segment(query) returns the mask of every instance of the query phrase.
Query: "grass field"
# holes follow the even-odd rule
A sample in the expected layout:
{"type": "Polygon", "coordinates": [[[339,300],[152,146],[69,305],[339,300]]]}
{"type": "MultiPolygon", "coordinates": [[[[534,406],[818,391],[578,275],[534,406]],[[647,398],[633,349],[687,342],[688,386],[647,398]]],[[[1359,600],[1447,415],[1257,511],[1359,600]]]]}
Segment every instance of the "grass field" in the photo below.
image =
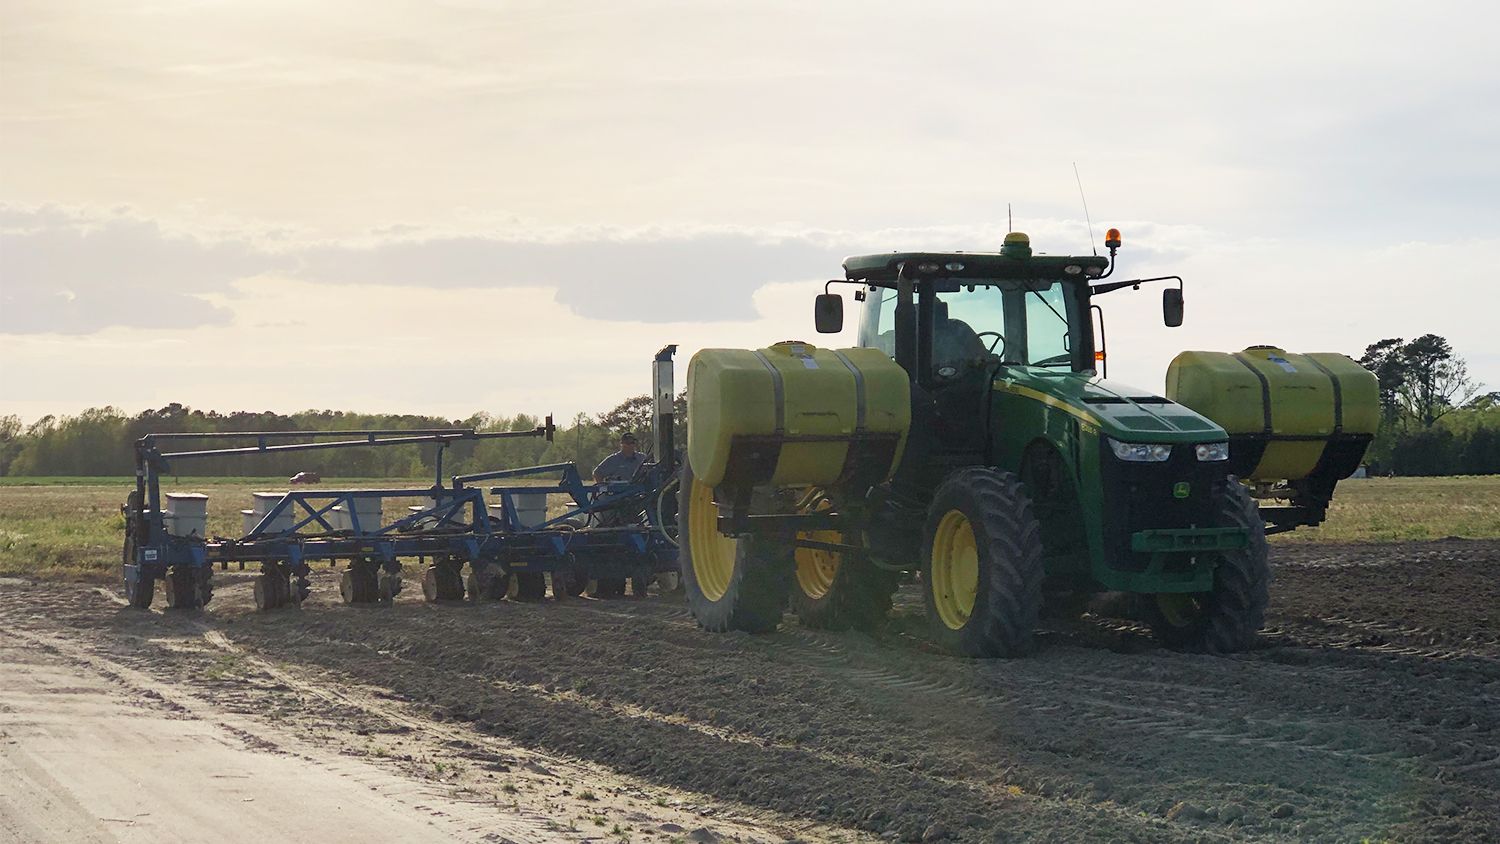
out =
{"type": "MultiPolygon", "coordinates": [[[[257,490],[287,489],[287,479],[283,477],[174,477],[163,479],[163,488],[174,490],[197,490],[201,487],[248,487],[257,490]]],[[[133,477],[107,476],[56,477],[0,476],[0,487],[18,487],[91,486],[128,489],[134,486],[133,477]]],[[[430,476],[422,479],[338,478],[340,487],[372,487],[386,485],[401,487],[421,486],[430,480],[430,476]]]]}
{"type": "Polygon", "coordinates": [[[1304,528],[1274,537],[1272,541],[1346,543],[1458,538],[1500,538],[1500,475],[1431,478],[1369,478],[1343,481],[1339,484],[1326,523],[1316,528],[1304,528]]]}
{"type": "MultiPolygon", "coordinates": [[[[124,524],[118,508],[134,485],[131,478],[0,478],[0,575],[109,581],[118,575],[124,524]]],[[[1272,538],[1274,542],[1380,542],[1445,538],[1500,538],[1500,475],[1445,478],[1378,478],[1344,481],[1339,487],[1328,521],[1319,528],[1306,528],[1272,538]]],[[[240,509],[249,507],[253,491],[286,489],[285,479],[217,478],[182,478],[163,485],[169,490],[200,491],[210,494],[209,533],[234,537],[241,532],[240,509]]],[[[425,484],[421,480],[339,479],[339,487],[370,488],[378,487],[419,488],[425,484]]],[[[394,514],[409,501],[386,501],[387,516],[394,514]]]]}
{"type": "MultiPolygon", "coordinates": [[[[123,541],[123,519],[119,507],[134,488],[134,478],[0,478],[0,575],[93,580],[111,580],[117,577],[123,541]]],[[[163,481],[163,491],[198,491],[210,495],[208,528],[209,535],[238,536],[243,532],[240,510],[250,508],[253,491],[287,490],[286,478],[183,478],[163,481]]],[[[407,479],[340,479],[337,488],[384,488],[415,489],[430,485],[430,481],[407,479]]],[[[385,508],[388,518],[420,498],[386,500],[385,508]]]]}

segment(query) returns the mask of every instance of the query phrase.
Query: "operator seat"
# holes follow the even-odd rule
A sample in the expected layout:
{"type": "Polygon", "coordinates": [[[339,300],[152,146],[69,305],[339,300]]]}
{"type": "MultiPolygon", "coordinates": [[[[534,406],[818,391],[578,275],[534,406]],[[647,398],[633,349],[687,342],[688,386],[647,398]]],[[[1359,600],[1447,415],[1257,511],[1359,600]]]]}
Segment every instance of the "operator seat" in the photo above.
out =
{"type": "Polygon", "coordinates": [[[966,369],[965,364],[985,361],[990,353],[984,342],[965,321],[950,318],[948,304],[940,300],[935,303],[933,346],[933,363],[935,368],[940,369],[946,365],[960,371],[966,369]]]}
{"type": "Polygon", "coordinates": [[[963,320],[949,318],[948,304],[940,300],[935,303],[933,346],[933,365],[935,372],[951,366],[952,376],[937,379],[932,397],[934,416],[932,422],[938,435],[940,449],[952,452],[983,452],[987,433],[979,421],[988,418],[985,411],[990,398],[993,357],[982,338],[963,320]]]}

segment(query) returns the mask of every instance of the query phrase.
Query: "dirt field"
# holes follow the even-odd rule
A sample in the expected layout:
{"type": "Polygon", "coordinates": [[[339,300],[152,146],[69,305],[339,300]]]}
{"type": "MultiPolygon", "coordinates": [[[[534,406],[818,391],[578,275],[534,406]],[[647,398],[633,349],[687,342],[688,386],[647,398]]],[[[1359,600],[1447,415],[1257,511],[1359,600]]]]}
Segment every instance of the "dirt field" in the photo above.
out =
{"type": "MultiPolygon", "coordinates": [[[[1274,549],[1273,611],[1259,649],[1230,659],[1159,650],[1132,622],[1093,616],[1049,624],[1037,657],[978,663],[933,653],[921,637],[916,594],[908,586],[890,630],[878,638],[786,628],[769,636],[708,635],[672,599],[426,606],[412,588],[391,608],[341,606],[331,574],[321,574],[303,609],[256,614],[245,575],[226,573],[207,613],[141,613],[122,608],[107,588],[5,581],[0,587],[0,626],[7,630],[0,695],[0,760],[37,759],[36,700],[68,701],[81,687],[104,686],[144,715],[178,718],[184,729],[215,732],[239,754],[292,756],[316,779],[367,783],[379,807],[346,806],[356,814],[380,810],[425,823],[434,840],[599,840],[1210,841],[1481,841],[1500,838],[1500,541],[1446,541],[1389,545],[1280,545],[1274,549]]],[[[276,801],[268,787],[232,780],[212,793],[276,801]]],[[[118,816],[97,791],[85,792],[78,819],[118,816]]],[[[316,802],[294,801],[301,833],[320,829],[316,802]]],[[[230,822],[254,805],[222,797],[215,804],[230,822]]],[[[148,812],[138,828],[186,830],[148,812]]],[[[156,754],[160,768],[193,763],[156,754]]],[[[0,818],[19,811],[0,799],[0,818]]]]}

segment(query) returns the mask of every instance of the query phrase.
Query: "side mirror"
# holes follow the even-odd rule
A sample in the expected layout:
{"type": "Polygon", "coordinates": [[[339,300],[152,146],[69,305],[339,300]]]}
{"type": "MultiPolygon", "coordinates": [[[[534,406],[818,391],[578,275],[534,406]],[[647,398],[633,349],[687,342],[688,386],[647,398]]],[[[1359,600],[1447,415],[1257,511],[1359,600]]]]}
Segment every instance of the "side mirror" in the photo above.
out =
{"type": "Polygon", "coordinates": [[[1164,324],[1168,327],[1178,327],[1182,325],[1184,314],[1184,304],[1183,293],[1180,288],[1169,288],[1163,291],[1163,316],[1164,324]]]}
{"type": "Polygon", "coordinates": [[[837,333],[843,330],[843,302],[840,294],[826,293],[817,296],[815,302],[815,326],[818,333],[828,334],[837,333]]]}

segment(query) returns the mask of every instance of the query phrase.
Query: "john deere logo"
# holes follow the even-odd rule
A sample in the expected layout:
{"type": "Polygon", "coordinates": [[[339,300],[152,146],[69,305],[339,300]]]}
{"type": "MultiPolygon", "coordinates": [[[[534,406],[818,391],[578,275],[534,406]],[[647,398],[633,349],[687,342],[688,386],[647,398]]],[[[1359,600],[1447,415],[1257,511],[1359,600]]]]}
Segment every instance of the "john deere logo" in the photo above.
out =
{"type": "Polygon", "coordinates": [[[1191,489],[1190,484],[1185,481],[1180,481],[1175,484],[1173,488],[1173,496],[1178,499],[1184,499],[1190,496],[1191,489]]]}

